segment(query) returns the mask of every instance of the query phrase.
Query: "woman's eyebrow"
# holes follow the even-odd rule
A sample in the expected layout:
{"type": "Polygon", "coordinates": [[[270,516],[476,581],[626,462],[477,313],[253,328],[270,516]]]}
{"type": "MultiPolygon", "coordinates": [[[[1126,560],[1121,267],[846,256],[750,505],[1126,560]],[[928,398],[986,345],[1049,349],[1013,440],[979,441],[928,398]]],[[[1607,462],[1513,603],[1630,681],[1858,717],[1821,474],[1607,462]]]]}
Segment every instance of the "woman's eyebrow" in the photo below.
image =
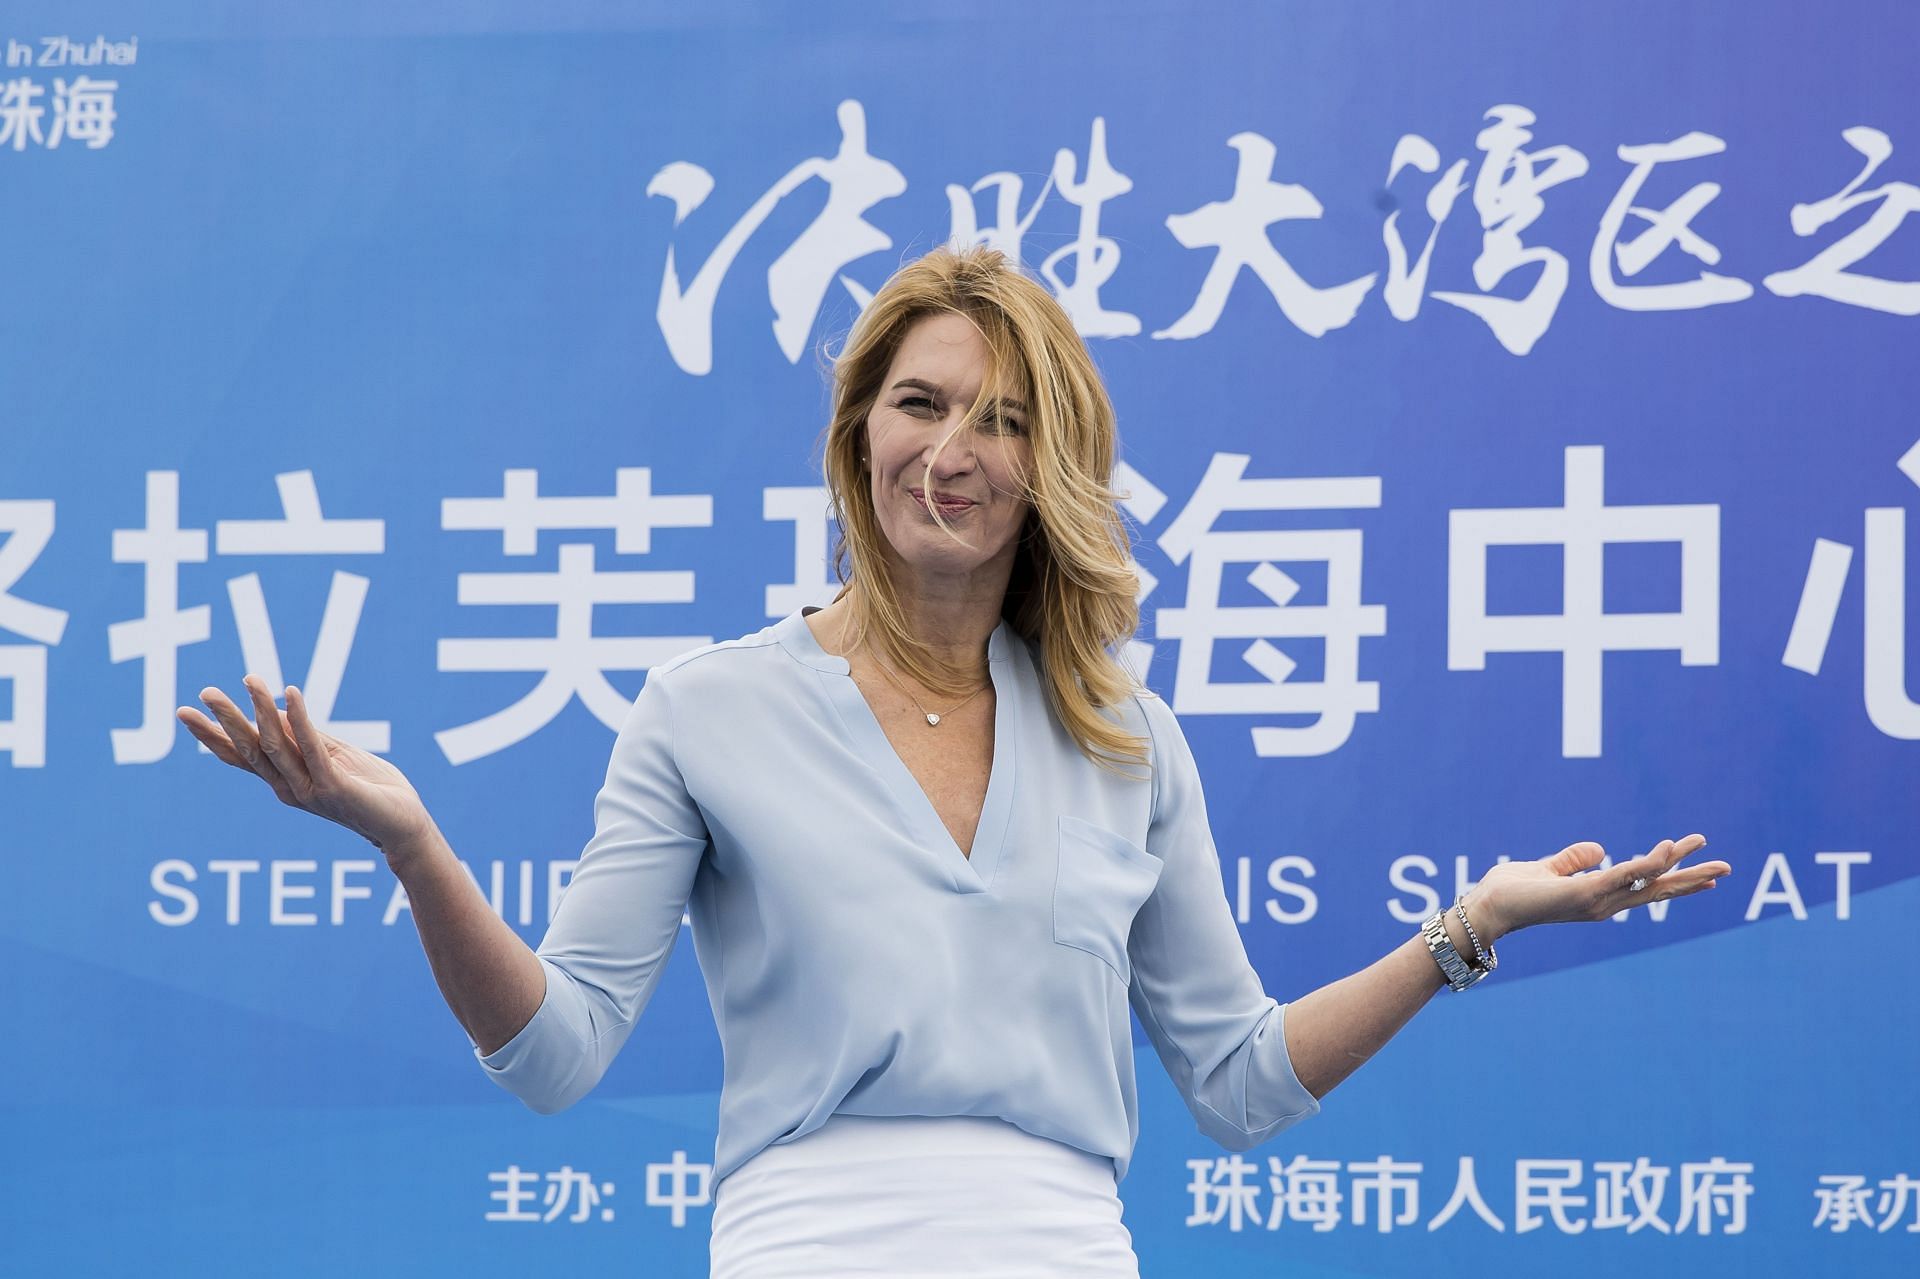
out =
{"type": "MultiPolygon", "coordinates": [[[[921,389],[930,393],[937,399],[943,399],[946,393],[938,384],[921,378],[904,378],[894,384],[892,389],[909,388],[921,389]]],[[[1022,413],[1027,412],[1026,406],[1020,401],[1009,397],[999,397],[998,404],[1022,413]]]]}

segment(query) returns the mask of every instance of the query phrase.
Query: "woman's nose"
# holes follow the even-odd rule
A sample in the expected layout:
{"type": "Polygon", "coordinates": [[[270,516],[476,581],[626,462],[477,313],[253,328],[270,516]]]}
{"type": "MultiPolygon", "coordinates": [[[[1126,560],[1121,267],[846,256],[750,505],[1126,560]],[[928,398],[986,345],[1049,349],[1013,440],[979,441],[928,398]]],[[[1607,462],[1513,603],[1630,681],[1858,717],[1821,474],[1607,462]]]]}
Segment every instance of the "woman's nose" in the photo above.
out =
{"type": "Polygon", "coordinates": [[[953,430],[953,423],[948,423],[942,431],[928,442],[920,460],[922,467],[931,460],[937,473],[946,474],[956,473],[971,469],[975,462],[973,443],[966,429],[953,430]]]}
{"type": "Polygon", "coordinates": [[[950,476],[965,473],[973,468],[975,461],[971,447],[962,442],[963,437],[957,435],[942,448],[930,448],[921,459],[923,469],[930,462],[935,475],[950,476]]]}

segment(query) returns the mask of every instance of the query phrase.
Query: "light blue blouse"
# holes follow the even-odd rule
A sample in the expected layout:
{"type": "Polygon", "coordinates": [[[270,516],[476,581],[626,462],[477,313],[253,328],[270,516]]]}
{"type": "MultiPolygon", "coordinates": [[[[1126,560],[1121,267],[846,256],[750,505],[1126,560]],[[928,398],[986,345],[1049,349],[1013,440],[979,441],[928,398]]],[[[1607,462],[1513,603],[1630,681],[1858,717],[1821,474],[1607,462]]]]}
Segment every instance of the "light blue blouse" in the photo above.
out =
{"type": "Polygon", "coordinates": [[[1111,1158],[1124,1179],[1138,1131],[1130,1004],[1203,1133],[1230,1150],[1246,1150],[1321,1109],[1293,1072],[1284,1037],[1284,1006],[1266,994],[1231,916],[1194,759],[1170,707],[1148,693],[1111,712],[1131,732],[1151,735],[1153,781],[1117,776],[1087,761],[1049,709],[1034,651],[1003,618],[987,645],[996,701],[992,771],[969,860],[885,735],[843,659],[822,649],[803,617],[809,607],[742,638],[696,648],[652,668],[619,733],[595,807],[596,827],[537,950],[548,983],[541,1007],[512,1040],[477,1060],[492,1079],[541,1115],[568,1108],[597,1085],[649,1002],[688,916],[724,1055],[713,1185],[765,1146],[809,1134],[831,1115],[995,1115],[1027,1131],[1111,1158]]]}

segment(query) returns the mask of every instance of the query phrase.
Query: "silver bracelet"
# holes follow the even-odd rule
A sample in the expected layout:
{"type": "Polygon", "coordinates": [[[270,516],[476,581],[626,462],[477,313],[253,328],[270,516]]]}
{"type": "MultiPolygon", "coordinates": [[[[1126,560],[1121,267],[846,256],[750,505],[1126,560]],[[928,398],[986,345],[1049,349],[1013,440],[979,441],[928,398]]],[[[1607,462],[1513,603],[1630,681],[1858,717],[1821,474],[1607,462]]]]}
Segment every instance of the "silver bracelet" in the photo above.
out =
{"type": "Polygon", "coordinates": [[[1454,910],[1466,930],[1480,967],[1487,972],[1497,968],[1498,960],[1491,946],[1483,947],[1464,910],[1464,893],[1456,896],[1454,910]]]}

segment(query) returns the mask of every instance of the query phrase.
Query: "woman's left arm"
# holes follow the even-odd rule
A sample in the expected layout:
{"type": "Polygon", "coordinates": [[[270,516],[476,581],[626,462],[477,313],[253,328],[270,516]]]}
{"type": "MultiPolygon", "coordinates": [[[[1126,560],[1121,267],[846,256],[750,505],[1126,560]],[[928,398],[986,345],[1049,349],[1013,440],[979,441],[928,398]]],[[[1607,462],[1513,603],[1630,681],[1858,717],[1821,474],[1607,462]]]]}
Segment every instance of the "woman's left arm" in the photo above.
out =
{"type": "MultiPolygon", "coordinates": [[[[1702,891],[1731,870],[1729,863],[1716,861],[1676,870],[1680,861],[1706,844],[1705,836],[1693,833],[1678,841],[1663,840],[1647,854],[1595,874],[1586,874],[1604,857],[1600,845],[1583,841],[1539,860],[1502,863],[1489,871],[1464,898],[1462,907],[1484,947],[1521,928],[1544,923],[1605,920],[1623,909],[1702,891]],[[1648,881],[1637,893],[1630,888],[1636,876],[1648,881]]],[[[1369,966],[1290,1002],[1284,1031],[1288,1054],[1300,1082],[1317,1098],[1325,1095],[1386,1044],[1447,982],[1422,936],[1418,933],[1369,966]]],[[[1448,933],[1461,957],[1474,967],[1474,948],[1451,906],[1444,917],[1448,933]]]]}

